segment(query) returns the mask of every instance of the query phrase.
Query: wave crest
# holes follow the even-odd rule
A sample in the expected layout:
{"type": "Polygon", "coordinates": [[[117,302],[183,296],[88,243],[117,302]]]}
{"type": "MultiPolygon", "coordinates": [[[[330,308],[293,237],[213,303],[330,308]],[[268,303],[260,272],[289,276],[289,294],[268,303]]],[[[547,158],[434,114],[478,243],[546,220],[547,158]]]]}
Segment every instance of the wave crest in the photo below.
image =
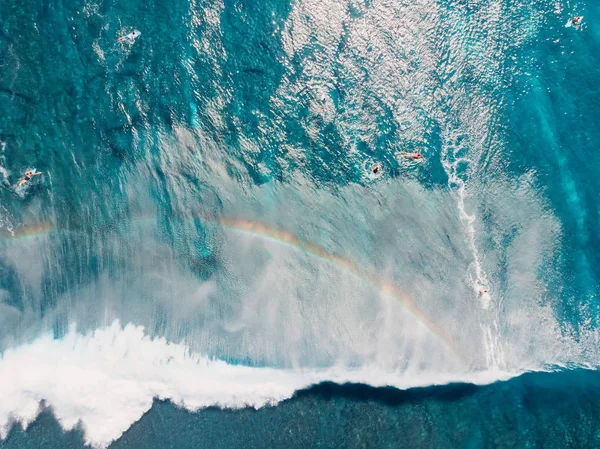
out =
{"type": "Polygon", "coordinates": [[[78,333],[74,327],[60,340],[46,335],[26,345],[6,351],[0,360],[0,422],[4,439],[12,422],[17,421],[26,426],[34,420],[40,410],[40,403],[43,399],[51,406],[62,427],[67,430],[81,424],[84,429],[87,443],[102,449],[118,437],[151,408],[154,398],[167,399],[191,411],[210,406],[229,408],[252,407],[257,408],[277,403],[292,396],[295,391],[323,381],[364,383],[375,386],[390,386],[406,388],[459,381],[482,384],[504,379],[520,374],[489,370],[468,374],[409,375],[396,372],[383,372],[375,367],[351,369],[340,365],[317,370],[292,370],[234,365],[191,352],[185,344],[169,342],[163,338],[152,339],[146,335],[142,327],[129,324],[125,326],[116,321],[110,325],[87,334],[78,333]]]}

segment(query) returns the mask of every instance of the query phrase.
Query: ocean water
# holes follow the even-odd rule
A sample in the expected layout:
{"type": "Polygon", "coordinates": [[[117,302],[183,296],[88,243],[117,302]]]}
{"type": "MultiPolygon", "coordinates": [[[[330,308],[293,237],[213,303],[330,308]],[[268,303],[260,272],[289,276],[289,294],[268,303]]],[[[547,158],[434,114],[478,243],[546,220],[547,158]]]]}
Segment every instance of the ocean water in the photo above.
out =
{"type": "Polygon", "coordinates": [[[1,0],[0,13],[0,448],[135,447],[600,447],[598,385],[600,309],[598,303],[600,271],[599,143],[600,6],[591,2],[536,1],[525,4],[505,1],[271,0],[260,2],[220,0],[1,0]],[[117,38],[137,28],[142,33],[135,43],[117,44],[117,38]],[[581,28],[564,27],[569,16],[584,15],[581,28]],[[19,187],[24,171],[35,168],[42,173],[19,187]],[[425,158],[415,162],[404,155],[420,151],[425,158]]]}

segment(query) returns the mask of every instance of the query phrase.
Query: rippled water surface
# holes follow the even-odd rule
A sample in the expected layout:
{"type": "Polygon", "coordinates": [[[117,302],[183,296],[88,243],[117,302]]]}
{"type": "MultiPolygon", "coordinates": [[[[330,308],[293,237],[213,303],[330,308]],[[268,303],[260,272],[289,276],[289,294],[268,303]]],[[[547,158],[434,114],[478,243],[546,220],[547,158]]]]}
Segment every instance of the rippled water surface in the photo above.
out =
{"type": "Polygon", "coordinates": [[[107,447],[311,447],[397,447],[398,441],[414,447],[564,447],[597,440],[600,430],[592,400],[597,382],[600,260],[598,119],[600,8],[591,2],[321,0],[267,1],[3,0],[0,4],[0,407],[1,447],[107,447]],[[143,34],[133,43],[117,44],[117,38],[136,29],[143,34]],[[564,27],[569,16],[584,15],[582,27],[564,27]],[[19,187],[24,171],[35,168],[42,173],[19,187]]]}

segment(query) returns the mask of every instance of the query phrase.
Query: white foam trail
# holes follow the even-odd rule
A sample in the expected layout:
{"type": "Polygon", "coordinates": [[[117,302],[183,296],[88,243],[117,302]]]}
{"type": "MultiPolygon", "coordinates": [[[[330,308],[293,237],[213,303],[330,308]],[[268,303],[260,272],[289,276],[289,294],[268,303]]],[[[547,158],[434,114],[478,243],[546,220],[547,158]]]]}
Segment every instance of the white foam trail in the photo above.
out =
{"type": "Polygon", "coordinates": [[[116,321],[110,326],[82,336],[73,329],[62,339],[57,340],[48,335],[20,347],[6,351],[0,359],[0,416],[1,434],[4,439],[12,422],[19,421],[25,426],[34,420],[39,411],[40,401],[44,400],[50,405],[63,428],[70,429],[79,423],[83,425],[87,443],[103,448],[116,439],[151,407],[154,398],[167,399],[190,410],[211,406],[233,408],[271,405],[292,396],[294,391],[322,381],[347,382],[360,382],[378,386],[389,385],[404,388],[460,381],[482,384],[510,378],[510,373],[498,371],[478,372],[461,377],[445,374],[424,376],[418,375],[407,376],[396,372],[383,372],[374,367],[350,370],[341,366],[318,370],[286,370],[233,365],[192,353],[186,345],[169,343],[164,338],[152,339],[145,335],[143,328],[130,325],[123,327],[116,321]]]}
{"type": "MultiPolygon", "coordinates": [[[[10,186],[9,179],[11,173],[6,167],[6,158],[5,154],[6,146],[7,145],[5,141],[0,140],[0,183],[1,183],[8,187],[10,186]]],[[[13,226],[10,221],[9,217],[10,215],[1,203],[0,206],[0,231],[6,231],[13,235],[14,230],[13,226]]],[[[2,291],[0,288],[0,300],[2,296],[2,291]]]]}
{"type": "Polygon", "coordinates": [[[8,183],[8,179],[10,175],[10,173],[6,168],[6,161],[5,156],[6,142],[2,141],[0,141],[0,181],[4,183],[8,183]]]}
{"type": "MultiPolygon", "coordinates": [[[[473,281],[474,290],[477,290],[479,286],[488,286],[488,281],[487,276],[482,268],[478,249],[476,243],[476,232],[475,227],[476,215],[467,213],[465,205],[465,200],[467,196],[465,180],[461,179],[457,172],[458,164],[463,163],[471,164],[470,160],[466,158],[457,158],[454,163],[449,162],[449,154],[452,149],[447,146],[442,150],[442,164],[448,176],[449,184],[456,186],[457,198],[457,206],[460,219],[465,223],[469,247],[472,253],[475,278],[473,281]]],[[[451,154],[453,160],[456,154],[451,154]]]]}
{"type": "Polygon", "coordinates": [[[493,366],[495,367],[506,366],[504,355],[499,335],[500,333],[497,321],[493,321],[492,325],[481,325],[485,349],[487,366],[493,366]]]}

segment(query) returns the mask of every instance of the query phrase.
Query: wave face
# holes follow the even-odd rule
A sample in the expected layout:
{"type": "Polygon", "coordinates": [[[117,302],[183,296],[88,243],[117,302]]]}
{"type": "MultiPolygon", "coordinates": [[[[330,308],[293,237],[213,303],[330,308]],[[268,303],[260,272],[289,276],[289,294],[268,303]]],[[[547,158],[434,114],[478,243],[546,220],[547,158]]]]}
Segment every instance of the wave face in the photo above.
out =
{"type": "MultiPolygon", "coordinates": [[[[0,16],[8,18],[0,30],[0,184],[0,424],[6,437],[13,422],[31,423],[45,400],[66,430],[82,423],[87,443],[105,448],[151,408],[153,398],[168,399],[193,411],[206,406],[241,407],[274,404],[313,384],[328,381],[408,388],[454,382],[487,383],[534,371],[597,366],[599,251],[598,201],[600,156],[593,150],[600,118],[589,91],[596,83],[598,34],[592,22],[577,30],[563,26],[572,11],[543,1],[526,6],[492,2],[318,0],[246,2],[212,0],[76,1],[39,6],[35,1],[0,1],[0,16]],[[116,38],[136,28],[143,33],[134,44],[117,44],[116,38]],[[19,187],[21,174],[34,167],[43,174],[19,187]],[[424,153],[418,162],[405,157],[410,152],[424,153]]],[[[580,12],[592,18],[594,8],[580,12]]]]}

